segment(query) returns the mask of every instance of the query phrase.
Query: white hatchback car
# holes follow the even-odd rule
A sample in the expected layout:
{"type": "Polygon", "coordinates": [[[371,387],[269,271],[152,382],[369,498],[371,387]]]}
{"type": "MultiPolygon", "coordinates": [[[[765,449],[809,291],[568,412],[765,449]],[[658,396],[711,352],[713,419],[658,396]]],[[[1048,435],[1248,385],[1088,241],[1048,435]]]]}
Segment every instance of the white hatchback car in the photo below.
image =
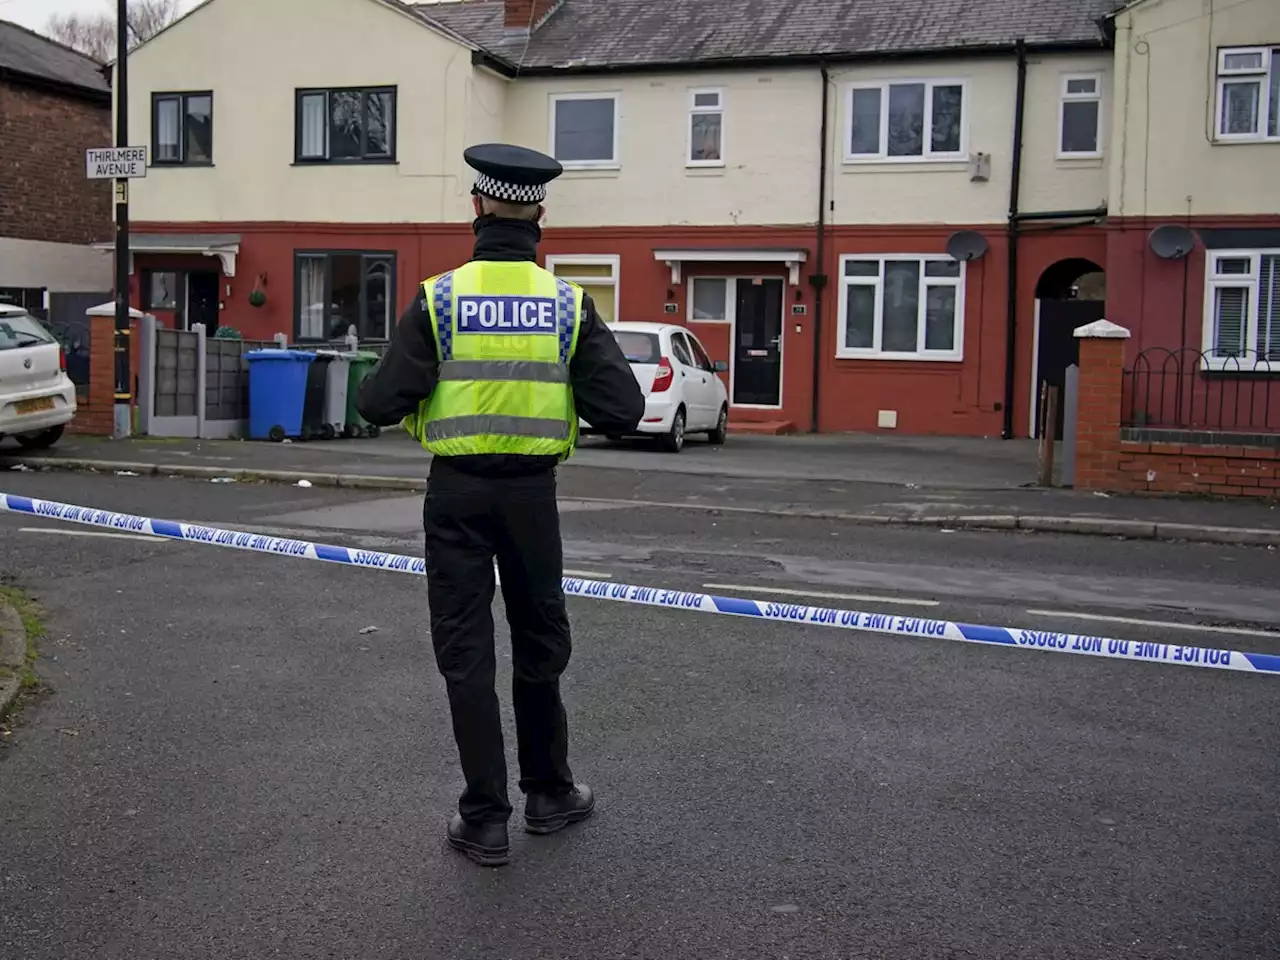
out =
{"type": "Polygon", "coordinates": [[[691,331],[679,325],[641,322],[620,322],[610,326],[646,398],[645,412],[636,433],[656,437],[670,452],[680,452],[688,433],[705,433],[713,444],[723,444],[726,438],[729,410],[727,390],[717,373],[727,370],[725,362],[712,362],[703,346],[691,331]]]}
{"type": "Polygon", "coordinates": [[[24,309],[11,305],[0,304],[0,438],[11,435],[26,449],[40,449],[52,446],[61,436],[66,424],[74,419],[77,408],[75,385],[66,374],[65,355],[60,344],[44,325],[24,309]]]}

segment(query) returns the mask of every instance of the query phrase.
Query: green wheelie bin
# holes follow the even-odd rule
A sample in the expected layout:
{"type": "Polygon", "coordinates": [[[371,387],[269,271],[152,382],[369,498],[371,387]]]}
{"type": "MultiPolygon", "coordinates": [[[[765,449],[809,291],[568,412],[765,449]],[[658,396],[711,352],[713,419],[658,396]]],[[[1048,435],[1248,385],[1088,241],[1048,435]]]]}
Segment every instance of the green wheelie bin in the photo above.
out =
{"type": "Polygon", "coordinates": [[[379,355],[369,351],[357,351],[346,355],[350,358],[349,366],[344,433],[345,437],[378,437],[381,428],[368,422],[358,413],[355,403],[359,387],[379,360],[379,355]]]}

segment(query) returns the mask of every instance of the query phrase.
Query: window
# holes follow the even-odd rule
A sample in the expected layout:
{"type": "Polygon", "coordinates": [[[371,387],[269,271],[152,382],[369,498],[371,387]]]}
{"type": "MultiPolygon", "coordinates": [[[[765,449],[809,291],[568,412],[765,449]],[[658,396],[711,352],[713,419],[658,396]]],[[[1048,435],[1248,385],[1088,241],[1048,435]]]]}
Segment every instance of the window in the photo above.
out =
{"type": "Polygon", "coordinates": [[[724,166],[723,145],[723,91],[714,90],[695,90],[691,92],[687,165],[693,167],[724,166]]]}
{"type": "Polygon", "coordinates": [[[1058,156],[1065,158],[1101,157],[1101,76],[1097,74],[1069,75],[1063,78],[1060,102],[1058,156]]]}
{"type": "Polygon", "coordinates": [[[688,318],[691,322],[728,322],[731,317],[728,298],[731,287],[728,278],[695,277],[690,279],[689,313],[688,318]]]}
{"type": "Polygon", "coordinates": [[[547,256],[546,268],[560,278],[579,284],[592,299],[602,320],[608,324],[616,323],[618,315],[618,280],[620,259],[613,255],[582,255],[578,256],[547,256]]]}
{"type": "Polygon", "coordinates": [[[841,257],[841,288],[837,356],[851,358],[938,360],[959,361],[962,357],[964,267],[947,256],[876,256],[850,255],[841,257]]]}
{"type": "Polygon", "coordinates": [[[1204,348],[1209,366],[1222,366],[1231,369],[1252,369],[1257,361],[1280,362],[1280,250],[1228,252],[1210,250],[1208,254],[1204,333],[1204,348]]]}
{"type": "Polygon", "coordinates": [[[694,366],[693,357],[683,333],[679,332],[672,332],[671,337],[672,349],[675,356],[678,361],[685,366],[690,367],[694,366]]]}
{"type": "Polygon", "coordinates": [[[325,163],[393,162],[395,158],[397,91],[395,87],[347,88],[324,90],[298,90],[296,94],[295,161],[301,163],[325,163]]]}
{"type": "Polygon", "coordinates": [[[177,297],[177,275],[176,271],[160,270],[144,270],[143,281],[144,309],[176,310],[178,306],[177,297]]]}
{"type": "Polygon", "coordinates": [[[614,94],[573,94],[553,96],[551,100],[551,127],[550,136],[553,156],[567,168],[617,167],[618,99],[614,94]]]}
{"type": "Polygon", "coordinates": [[[708,372],[715,372],[714,364],[697,338],[690,333],[686,333],[687,340],[694,356],[695,365],[708,372]]]}
{"type": "Polygon", "coordinates": [[[952,160],[964,159],[965,84],[960,80],[919,80],[874,84],[858,84],[850,87],[847,103],[847,129],[845,162],[868,161],[952,160]]]}
{"type": "Polygon", "coordinates": [[[1254,47],[1220,50],[1218,55],[1217,84],[1218,118],[1217,131],[1219,140],[1280,140],[1280,48],[1254,47]]]}
{"type": "Polygon", "coordinates": [[[396,257],[388,252],[300,252],[295,255],[296,312],[295,327],[297,340],[333,340],[345,337],[350,326],[355,326],[357,335],[362,340],[388,340],[393,323],[396,257]]]}
{"type": "Polygon", "coordinates": [[[182,165],[195,166],[212,164],[213,117],[212,92],[194,93],[158,93],[152,95],[152,154],[151,161],[153,165],[182,165]]]}

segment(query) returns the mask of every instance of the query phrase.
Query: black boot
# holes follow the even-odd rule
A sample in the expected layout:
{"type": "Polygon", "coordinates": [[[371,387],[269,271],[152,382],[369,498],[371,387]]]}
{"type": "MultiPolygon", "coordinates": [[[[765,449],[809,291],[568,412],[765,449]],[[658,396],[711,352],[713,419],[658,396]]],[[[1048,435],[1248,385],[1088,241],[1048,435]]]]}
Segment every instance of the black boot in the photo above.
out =
{"type": "Polygon", "coordinates": [[[501,866],[509,863],[509,847],[507,826],[505,822],[492,822],[478,823],[466,821],[459,814],[454,816],[448,827],[447,838],[450,846],[463,853],[474,862],[483,866],[501,866]]]}
{"type": "Polygon", "coordinates": [[[585,784],[576,784],[570,792],[558,795],[531,793],[527,796],[524,814],[527,832],[535,834],[550,834],[591,817],[594,807],[594,798],[591,788],[585,784]]]}

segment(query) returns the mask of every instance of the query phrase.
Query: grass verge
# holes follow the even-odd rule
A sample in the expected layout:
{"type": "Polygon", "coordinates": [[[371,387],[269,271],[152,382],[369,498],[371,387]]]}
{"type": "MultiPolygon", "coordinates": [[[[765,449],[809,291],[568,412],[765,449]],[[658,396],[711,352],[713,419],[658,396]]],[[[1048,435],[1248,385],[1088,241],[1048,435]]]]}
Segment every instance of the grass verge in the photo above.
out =
{"type": "MultiPolygon", "coordinates": [[[[0,703],[0,733],[7,735],[8,731],[4,727],[4,722],[19,710],[27,698],[39,689],[40,682],[35,670],[35,663],[38,656],[39,643],[45,635],[38,605],[22,591],[14,587],[0,585],[0,604],[10,606],[19,616],[25,635],[25,648],[21,665],[16,668],[19,681],[19,691],[17,697],[7,705],[0,703]]],[[[1,665],[0,669],[12,676],[15,670],[1,665]]]]}

